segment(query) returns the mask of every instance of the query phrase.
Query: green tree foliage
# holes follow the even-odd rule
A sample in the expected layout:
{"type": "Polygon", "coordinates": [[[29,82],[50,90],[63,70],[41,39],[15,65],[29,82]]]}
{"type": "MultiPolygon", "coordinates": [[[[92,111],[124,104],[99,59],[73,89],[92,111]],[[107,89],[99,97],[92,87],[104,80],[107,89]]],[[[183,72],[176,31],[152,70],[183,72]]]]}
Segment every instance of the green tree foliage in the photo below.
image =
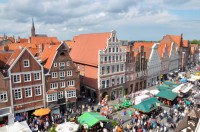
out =
{"type": "Polygon", "coordinates": [[[192,39],[191,44],[200,44],[200,40],[193,40],[192,39]]]}

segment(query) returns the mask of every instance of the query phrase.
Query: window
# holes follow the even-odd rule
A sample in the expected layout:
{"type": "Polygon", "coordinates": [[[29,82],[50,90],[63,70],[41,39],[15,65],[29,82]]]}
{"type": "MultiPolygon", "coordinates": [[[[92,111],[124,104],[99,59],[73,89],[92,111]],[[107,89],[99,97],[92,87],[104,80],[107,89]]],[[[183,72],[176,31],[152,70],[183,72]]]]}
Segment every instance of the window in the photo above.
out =
{"type": "Polygon", "coordinates": [[[69,66],[70,66],[70,61],[67,61],[66,65],[69,66]]]}
{"type": "Polygon", "coordinates": [[[30,67],[29,60],[24,60],[24,67],[30,67]]]}
{"type": "Polygon", "coordinates": [[[52,72],[52,78],[57,78],[57,72],[52,72]]]}
{"type": "Polygon", "coordinates": [[[35,91],[35,96],[40,96],[41,94],[41,86],[36,86],[34,87],[35,91]]]}
{"type": "Polygon", "coordinates": [[[119,72],[119,65],[117,65],[117,72],[119,72]]]}
{"type": "Polygon", "coordinates": [[[56,83],[50,83],[50,89],[54,89],[58,88],[58,84],[56,83]]]}
{"type": "Polygon", "coordinates": [[[68,71],[67,72],[67,76],[72,76],[72,70],[68,71]]]}
{"type": "Polygon", "coordinates": [[[27,87],[29,88],[25,88],[25,97],[27,98],[32,97],[32,91],[31,87],[27,87]]]}
{"type": "Polygon", "coordinates": [[[123,71],[124,70],[124,66],[125,65],[121,64],[120,71],[123,71]]]}
{"type": "Polygon", "coordinates": [[[103,66],[101,71],[102,73],[103,76],[105,73],[104,67],[103,66]]]}
{"type": "Polygon", "coordinates": [[[22,93],[21,89],[15,89],[14,92],[15,100],[22,99],[22,93]]]}
{"type": "Polygon", "coordinates": [[[112,48],[112,52],[115,52],[115,48],[112,48]]]}
{"type": "Polygon", "coordinates": [[[53,94],[48,94],[47,97],[47,102],[50,102],[57,101],[57,93],[53,94]]]}
{"type": "Polygon", "coordinates": [[[85,69],[85,66],[83,64],[82,66],[82,71],[86,70],[85,69]]]}
{"type": "Polygon", "coordinates": [[[76,90],[69,90],[71,91],[66,91],[65,97],[68,98],[76,97],[76,90]]]}
{"type": "Polygon", "coordinates": [[[104,60],[106,63],[107,59],[107,56],[105,56],[104,60]]]}
{"type": "Polygon", "coordinates": [[[34,73],[34,80],[40,80],[40,73],[34,73]]]}
{"type": "Polygon", "coordinates": [[[59,91],[61,92],[58,92],[58,99],[62,99],[63,97],[63,91],[59,91]]]}
{"type": "Polygon", "coordinates": [[[54,63],[54,67],[57,67],[57,63],[55,61],[54,63]]]}
{"type": "Polygon", "coordinates": [[[111,48],[109,48],[109,52],[111,52],[111,48]]]}
{"type": "Polygon", "coordinates": [[[115,61],[115,56],[112,56],[112,61],[115,61]]]}
{"type": "Polygon", "coordinates": [[[65,63],[64,62],[60,62],[59,64],[59,68],[62,69],[66,68],[65,67],[65,63]]]}
{"type": "Polygon", "coordinates": [[[105,88],[105,81],[102,81],[102,88],[105,88]]]}
{"type": "Polygon", "coordinates": [[[111,56],[109,56],[109,61],[111,61],[111,56]]]}
{"type": "Polygon", "coordinates": [[[14,83],[20,83],[21,81],[21,76],[19,75],[13,75],[13,79],[14,83]]]}
{"type": "Polygon", "coordinates": [[[121,77],[121,85],[124,81],[123,80],[123,77],[121,77]]]}
{"type": "Polygon", "coordinates": [[[116,72],[115,71],[115,66],[113,64],[112,69],[112,73],[116,72]]]}
{"type": "Polygon", "coordinates": [[[118,46],[116,49],[116,52],[118,52],[118,46]]]}
{"type": "Polygon", "coordinates": [[[60,82],[60,88],[65,88],[65,82],[60,82]]]}
{"type": "Polygon", "coordinates": [[[111,86],[109,84],[109,80],[106,80],[106,87],[107,87],[111,86]]]}
{"type": "Polygon", "coordinates": [[[67,81],[68,86],[74,86],[75,85],[75,81],[73,80],[69,80],[71,81],[67,81]]]}
{"type": "Polygon", "coordinates": [[[0,102],[7,102],[8,100],[7,96],[7,92],[6,91],[4,92],[0,92],[0,102]]]}
{"type": "Polygon", "coordinates": [[[28,82],[31,81],[31,74],[24,74],[24,82],[28,82]]]}
{"type": "Polygon", "coordinates": [[[63,80],[65,79],[65,73],[66,72],[62,71],[60,73],[60,79],[63,80]]]}
{"type": "Polygon", "coordinates": [[[107,66],[107,74],[111,73],[110,72],[110,66],[107,66]]]}
{"type": "Polygon", "coordinates": [[[112,86],[116,85],[115,84],[115,79],[113,77],[112,82],[112,86]]]}
{"type": "Polygon", "coordinates": [[[118,54],[116,57],[116,61],[118,61],[118,54]]]}

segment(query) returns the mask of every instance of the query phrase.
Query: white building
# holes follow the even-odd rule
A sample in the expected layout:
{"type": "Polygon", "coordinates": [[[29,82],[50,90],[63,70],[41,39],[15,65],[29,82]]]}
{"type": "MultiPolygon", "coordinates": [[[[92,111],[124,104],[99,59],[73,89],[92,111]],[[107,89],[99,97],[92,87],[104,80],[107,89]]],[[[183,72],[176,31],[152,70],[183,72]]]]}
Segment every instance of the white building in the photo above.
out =
{"type": "Polygon", "coordinates": [[[154,43],[154,45],[152,47],[151,53],[148,60],[147,67],[148,72],[147,81],[147,87],[149,87],[157,84],[155,83],[158,82],[160,77],[161,67],[161,61],[158,51],[158,43],[154,43]]]}
{"type": "Polygon", "coordinates": [[[171,43],[169,58],[169,72],[171,72],[178,71],[179,65],[179,55],[177,49],[177,48],[174,42],[171,43]]]}

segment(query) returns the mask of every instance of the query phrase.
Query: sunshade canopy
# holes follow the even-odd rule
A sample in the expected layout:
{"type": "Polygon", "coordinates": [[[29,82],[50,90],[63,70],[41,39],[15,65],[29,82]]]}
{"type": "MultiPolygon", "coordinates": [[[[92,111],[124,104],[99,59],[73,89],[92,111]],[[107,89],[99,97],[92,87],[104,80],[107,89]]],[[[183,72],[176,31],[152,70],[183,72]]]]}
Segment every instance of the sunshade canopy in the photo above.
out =
{"type": "Polygon", "coordinates": [[[157,105],[158,103],[161,104],[161,102],[155,98],[152,98],[148,99],[132,107],[135,109],[142,112],[147,113],[148,113],[157,108],[157,105]]]}
{"type": "Polygon", "coordinates": [[[171,91],[172,88],[166,85],[160,85],[162,86],[157,86],[156,88],[161,91],[165,91],[166,90],[171,91]]]}
{"type": "Polygon", "coordinates": [[[169,100],[173,101],[177,96],[179,94],[169,91],[161,91],[155,96],[159,97],[169,100]]]}
{"type": "Polygon", "coordinates": [[[181,80],[180,78],[180,82],[185,83],[187,82],[187,79],[186,78],[182,78],[181,80]]]}
{"type": "Polygon", "coordinates": [[[36,112],[32,113],[36,116],[41,116],[49,114],[51,110],[48,108],[41,108],[34,111],[36,112]]]}
{"type": "Polygon", "coordinates": [[[101,115],[99,114],[101,113],[93,112],[85,112],[84,114],[78,117],[78,122],[82,125],[83,125],[87,124],[88,126],[88,128],[90,128],[96,124],[100,122],[106,122],[110,120],[105,117],[101,115]]]}

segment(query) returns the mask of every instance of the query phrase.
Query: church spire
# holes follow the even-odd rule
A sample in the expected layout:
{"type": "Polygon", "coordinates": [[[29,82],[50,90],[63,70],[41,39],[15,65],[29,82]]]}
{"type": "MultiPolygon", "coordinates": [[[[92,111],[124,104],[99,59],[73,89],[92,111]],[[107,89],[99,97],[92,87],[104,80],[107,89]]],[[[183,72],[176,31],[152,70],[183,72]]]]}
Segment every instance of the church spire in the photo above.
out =
{"type": "Polygon", "coordinates": [[[35,37],[35,30],[33,18],[32,17],[32,22],[31,33],[31,37],[35,37]]]}

